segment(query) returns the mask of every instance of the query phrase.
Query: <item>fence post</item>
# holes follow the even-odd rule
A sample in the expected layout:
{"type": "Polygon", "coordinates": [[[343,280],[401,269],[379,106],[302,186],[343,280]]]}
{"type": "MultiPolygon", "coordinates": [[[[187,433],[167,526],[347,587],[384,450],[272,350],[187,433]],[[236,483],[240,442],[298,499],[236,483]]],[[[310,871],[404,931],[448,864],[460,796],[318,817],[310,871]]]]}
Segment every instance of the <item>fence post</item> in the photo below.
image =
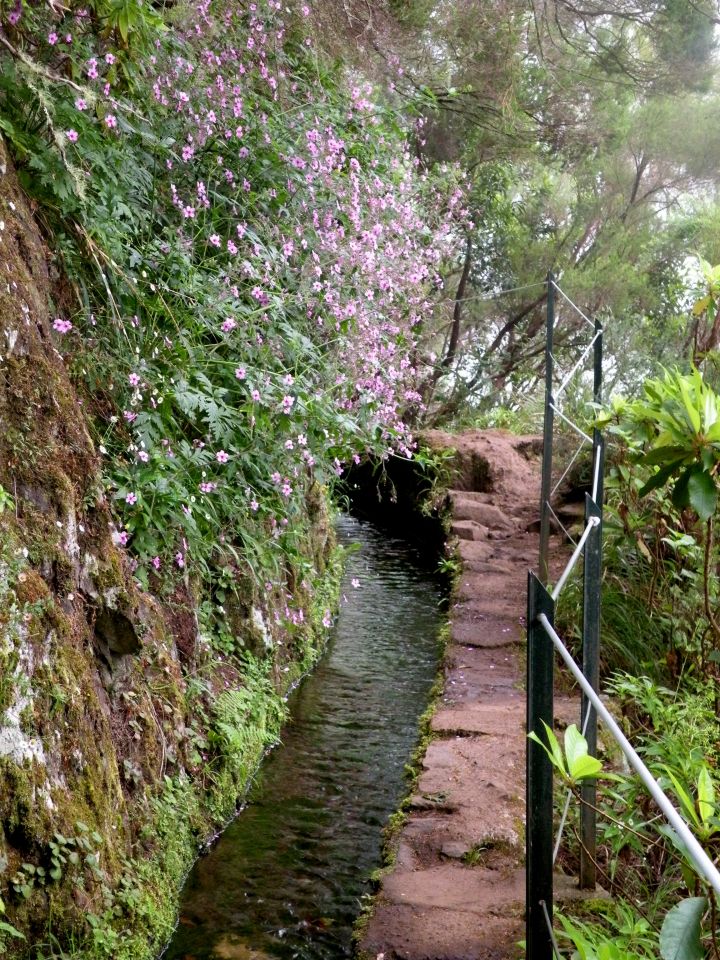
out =
{"type": "Polygon", "coordinates": [[[553,436],[554,416],[552,406],[553,400],[552,389],[553,367],[553,336],[555,317],[555,290],[553,272],[548,272],[547,279],[546,344],[545,365],[545,400],[540,507],[540,542],[539,577],[543,584],[548,584],[548,557],[550,526],[549,502],[552,478],[553,436]]]}
{"type": "MultiPolygon", "coordinates": [[[[590,533],[585,545],[583,582],[582,667],[584,675],[596,693],[599,688],[599,669],[602,563],[602,538],[604,443],[600,433],[596,428],[593,432],[593,457],[592,496],[586,494],[585,519],[586,525],[593,516],[601,521],[590,533]]],[[[581,889],[594,889],[597,881],[596,854],[596,780],[582,782],[581,789],[580,837],[581,841],[579,883],[581,889]]],[[[581,729],[584,729],[590,756],[597,756],[597,715],[584,693],[581,698],[581,729]]],[[[596,338],[594,348],[594,402],[601,403],[602,389],[602,328],[597,320],[595,326],[596,338]]]]}
{"type": "MultiPolygon", "coordinates": [[[[601,523],[592,529],[586,541],[584,553],[582,646],[582,665],[583,673],[595,691],[599,690],[600,597],[602,572],[601,547],[601,523]]],[[[581,787],[581,840],[579,885],[581,889],[594,889],[596,884],[596,813],[593,808],[596,804],[596,780],[584,780],[581,787]]],[[[581,698],[581,730],[584,728],[590,756],[597,756],[597,714],[584,693],[581,698]]],[[[593,517],[602,518],[602,508],[587,494],[585,509],[586,524],[593,517]]],[[[602,457],[602,446],[598,450],[598,455],[602,457]]]]}
{"type": "MultiPolygon", "coordinates": [[[[553,910],[553,783],[552,766],[546,753],[538,743],[527,741],[526,798],[526,960],[552,960],[553,950],[551,935],[543,909],[544,904],[551,921],[553,910]]],[[[552,641],[537,619],[543,612],[553,624],[555,602],[543,584],[531,570],[528,576],[527,644],[527,732],[534,732],[545,742],[543,720],[550,728],[553,724],[553,677],[554,653],[552,641]]]]}

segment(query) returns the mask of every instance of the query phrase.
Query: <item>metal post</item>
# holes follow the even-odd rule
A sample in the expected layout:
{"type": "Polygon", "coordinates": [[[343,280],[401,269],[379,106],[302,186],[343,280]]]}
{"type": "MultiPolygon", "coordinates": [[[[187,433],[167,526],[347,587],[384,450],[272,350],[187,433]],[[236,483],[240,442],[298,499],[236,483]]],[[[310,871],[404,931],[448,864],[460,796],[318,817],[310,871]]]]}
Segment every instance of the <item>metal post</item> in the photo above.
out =
{"type": "MultiPolygon", "coordinates": [[[[593,496],[586,495],[585,512],[585,524],[594,516],[602,521],[591,530],[585,546],[583,583],[582,666],[584,675],[595,692],[599,690],[599,669],[602,565],[602,534],[604,443],[600,433],[596,428],[593,432],[593,469],[592,480],[593,496]]],[[[579,885],[581,889],[595,889],[597,879],[596,858],[596,782],[592,780],[581,784],[581,799],[580,829],[581,841],[579,885]]],[[[581,729],[584,729],[590,755],[597,756],[597,714],[584,693],[581,698],[581,729]]],[[[595,324],[596,338],[594,349],[594,401],[600,403],[602,394],[602,328],[597,320],[595,324]]]]}
{"type": "MultiPolygon", "coordinates": [[[[526,960],[553,960],[553,946],[544,907],[551,921],[553,908],[553,785],[552,766],[546,753],[538,743],[527,741],[526,798],[526,960]]],[[[528,573],[527,648],[527,731],[536,733],[541,740],[545,740],[543,722],[552,728],[553,720],[553,675],[554,653],[552,640],[537,619],[543,612],[552,625],[555,604],[547,589],[533,572],[528,573]]]]}
{"type": "MultiPolygon", "coordinates": [[[[601,551],[602,523],[592,528],[585,545],[583,584],[582,665],[583,673],[595,691],[599,689],[600,600],[602,568],[601,551]]],[[[579,885],[581,889],[594,889],[596,884],[596,813],[593,808],[596,804],[596,780],[586,780],[581,787],[581,840],[579,885]]],[[[597,717],[595,711],[583,693],[581,700],[581,722],[584,726],[589,755],[597,756],[597,717]]],[[[602,518],[602,508],[591,499],[590,495],[586,495],[585,511],[586,523],[593,517],[602,518]]],[[[602,457],[602,445],[597,451],[602,457]]]]}
{"type": "Polygon", "coordinates": [[[593,361],[594,385],[594,401],[600,404],[602,396],[602,369],[603,347],[603,331],[601,323],[596,318],[595,323],[595,333],[596,337],[594,347],[593,361]]]}
{"type": "Polygon", "coordinates": [[[545,365],[545,400],[540,508],[540,540],[539,577],[543,584],[548,584],[548,558],[550,527],[549,503],[552,477],[553,439],[553,402],[552,389],[553,367],[553,335],[555,316],[555,291],[553,274],[549,271],[547,278],[546,350],[545,365]]]}

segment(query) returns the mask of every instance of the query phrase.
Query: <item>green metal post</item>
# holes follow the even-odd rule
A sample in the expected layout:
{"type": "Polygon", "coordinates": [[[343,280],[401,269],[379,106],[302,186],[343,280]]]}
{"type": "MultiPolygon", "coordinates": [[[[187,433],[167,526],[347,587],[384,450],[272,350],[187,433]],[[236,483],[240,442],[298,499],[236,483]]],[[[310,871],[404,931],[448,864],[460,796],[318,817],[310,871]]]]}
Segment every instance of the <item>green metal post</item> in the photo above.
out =
{"type": "MultiPolygon", "coordinates": [[[[604,443],[601,435],[596,428],[593,433],[593,476],[592,480],[594,497],[587,495],[585,506],[585,523],[596,517],[600,521],[589,534],[584,550],[582,647],[583,673],[595,691],[599,689],[602,559],[602,538],[604,443]]],[[[596,781],[584,781],[580,789],[582,801],[580,820],[581,847],[579,885],[581,889],[594,890],[597,882],[596,857],[596,781]]],[[[597,716],[584,694],[581,698],[581,729],[584,729],[590,755],[597,756],[597,716]]],[[[602,328],[597,320],[595,326],[596,338],[594,348],[594,401],[600,403],[602,394],[602,328]]]]}
{"type": "MultiPolygon", "coordinates": [[[[590,532],[584,547],[582,662],[583,672],[595,691],[599,689],[600,606],[602,567],[601,548],[602,526],[600,522],[590,532]]],[[[584,781],[581,787],[581,840],[579,885],[581,889],[594,889],[596,884],[596,780],[584,781]]],[[[584,694],[581,699],[581,722],[584,726],[589,755],[597,757],[597,715],[584,694]]],[[[592,518],[602,519],[602,511],[588,493],[586,497],[585,510],[586,523],[592,518]]],[[[602,446],[598,449],[602,456],[602,446]]]]}
{"type": "Polygon", "coordinates": [[[555,317],[555,290],[553,273],[549,271],[547,278],[546,344],[545,367],[545,400],[540,509],[540,539],[539,576],[544,585],[549,581],[548,568],[548,558],[550,527],[549,503],[552,477],[553,439],[554,415],[552,406],[553,402],[552,388],[553,368],[553,336],[555,317]]]}
{"type": "MultiPolygon", "coordinates": [[[[543,908],[544,904],[551,920],[553,909],[553,783],[552,766],[546,753],[540,745],[527,740],[526,796],[526,960],[553,960],[553,945],[543,908]]],[[[544,723],[553,728],[553,676],[554,654],[552,641],[537,619],[543,612],[553,624],[555,603],[544,585],[533,572],[528,573],[527,648],[527,729],[545,741],[544,723]]]]}

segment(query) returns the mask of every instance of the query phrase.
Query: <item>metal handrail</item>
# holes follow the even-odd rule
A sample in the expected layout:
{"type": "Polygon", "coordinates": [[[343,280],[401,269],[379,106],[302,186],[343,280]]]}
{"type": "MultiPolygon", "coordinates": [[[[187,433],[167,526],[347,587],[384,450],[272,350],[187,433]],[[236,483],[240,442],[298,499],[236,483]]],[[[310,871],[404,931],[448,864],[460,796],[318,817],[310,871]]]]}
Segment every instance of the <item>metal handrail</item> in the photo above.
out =
{"type": "Polygon", "coordinates": [[[596,692],[588,682],[565,645],[544,613],[540,613],[537,619],[552,641],[554,646],[599,716],[613,736],[627,759],[652,797],[687,849],[688,855],[697,869],[718,894],[720,894],[720,873],[693,833],[684,819],[664,792],[632,746],[596,692]]]}

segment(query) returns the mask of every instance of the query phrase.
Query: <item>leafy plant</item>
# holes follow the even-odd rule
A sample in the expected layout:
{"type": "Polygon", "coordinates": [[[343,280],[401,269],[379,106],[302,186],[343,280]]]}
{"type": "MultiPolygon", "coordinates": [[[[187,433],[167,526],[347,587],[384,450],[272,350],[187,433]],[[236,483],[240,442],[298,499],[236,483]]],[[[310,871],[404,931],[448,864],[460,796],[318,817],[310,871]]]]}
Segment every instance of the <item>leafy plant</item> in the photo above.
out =
{"type": "Polygon", "coordinates": [[[681,901],[671,908],[664,919],[660,935],[660,952],[663,960],[703,960],[706,954],[701,939],[701,925],[703,916],[707,907],[707,899],[703,897],[693,897],[681,901]]]}
{"type": "Polygon", "coordinates": [[[16,929],[13,925],[1,919],[4,915],[6,910],[4,902],[0,897],[0,954],[4,954],[8,952],[8,946],[7,937],[16,940],[25,940],[24,934],[16,929]]]}
{"type": "Polygon", "coordinates": [[[546,740],[545,744],[533,730],[527,737],[540,745],[548,756],[555,770],[568,785],[573,787],[583,780],[596,778],[602,772],[602,762],[595,757],[589,756],[587,742],[574,723],[566,728],[564,736],[564,751],[553,731],[547,724],[543,723],[546,740]]]}

